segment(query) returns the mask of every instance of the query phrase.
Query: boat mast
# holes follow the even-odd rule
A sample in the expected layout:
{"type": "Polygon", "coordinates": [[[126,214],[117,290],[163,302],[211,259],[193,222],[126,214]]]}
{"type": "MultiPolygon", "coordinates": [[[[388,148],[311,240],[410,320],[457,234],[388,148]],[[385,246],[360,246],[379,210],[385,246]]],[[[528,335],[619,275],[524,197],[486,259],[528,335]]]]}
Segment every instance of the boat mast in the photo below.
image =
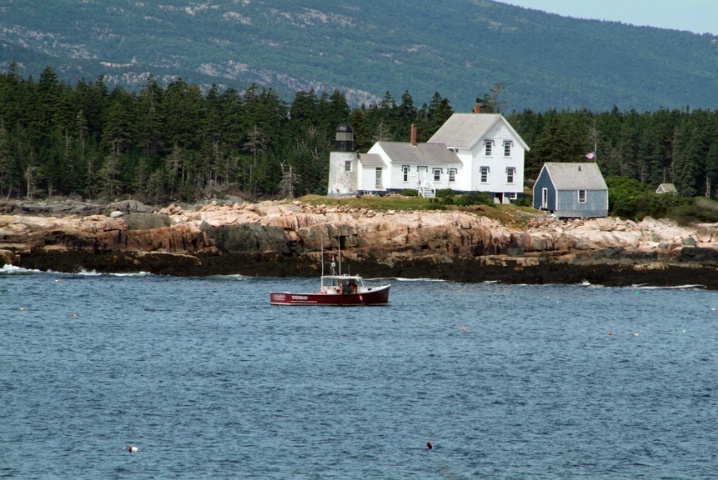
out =
{"type": "Polygon", "coordinates": [[[339,266],[338,274],[341,275],[341,235],[339,235],[337,236],[338,242],[338,268],[339,266]]]}
{"type": "Polygon", "coordinates": [[[324,276],[324,265],[323,246],[323,235],[320,235],[320,239],[321,251],[320,249],[321,255],[321,276],[324,276]]]}

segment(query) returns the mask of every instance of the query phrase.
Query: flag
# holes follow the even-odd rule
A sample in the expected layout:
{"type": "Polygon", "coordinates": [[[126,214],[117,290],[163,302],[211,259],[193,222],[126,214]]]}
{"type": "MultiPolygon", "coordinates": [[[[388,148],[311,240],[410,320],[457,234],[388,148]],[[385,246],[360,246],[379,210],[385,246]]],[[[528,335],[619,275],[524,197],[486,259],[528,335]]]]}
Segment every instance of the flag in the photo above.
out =
{"type": "Polygon", "coordinates": [[[588,153],[584,156],[588,159],[595,159],[596,157],[596,151],[588,153]]]}

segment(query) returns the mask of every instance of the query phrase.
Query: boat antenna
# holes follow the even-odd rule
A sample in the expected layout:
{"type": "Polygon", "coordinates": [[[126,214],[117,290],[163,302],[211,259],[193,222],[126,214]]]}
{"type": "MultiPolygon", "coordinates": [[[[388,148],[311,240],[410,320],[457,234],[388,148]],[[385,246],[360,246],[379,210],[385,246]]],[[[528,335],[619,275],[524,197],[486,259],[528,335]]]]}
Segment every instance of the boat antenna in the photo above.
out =
{"type": "Polygon", "coordinates": [[[341,270],[342,272],[341,265],[341,235],[338,235],[338,260],[338,274],[341,275],[341,270]]]}
{"type": "Polygon", "coordinates": [[[320,249],[321,255],[321,276],[324,276],[324,265],[323,246],[323,235],[320,235],[320,239],[321,251],[320,249]]]}

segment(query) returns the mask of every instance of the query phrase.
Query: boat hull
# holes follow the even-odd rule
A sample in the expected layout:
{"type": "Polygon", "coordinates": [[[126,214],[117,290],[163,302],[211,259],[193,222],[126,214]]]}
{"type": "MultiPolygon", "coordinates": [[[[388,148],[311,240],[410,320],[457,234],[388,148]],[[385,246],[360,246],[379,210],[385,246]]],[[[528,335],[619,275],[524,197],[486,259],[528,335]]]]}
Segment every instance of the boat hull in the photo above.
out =
{"type": "Polygon", "coordinates": [[[387,285],[369,289],[361,293],[352,294],[312,293],[298,293],[274,292],[270,294],[270,305],[277,305],[300,306],[376,306],[388,304],[390,286],[387,285]]]}

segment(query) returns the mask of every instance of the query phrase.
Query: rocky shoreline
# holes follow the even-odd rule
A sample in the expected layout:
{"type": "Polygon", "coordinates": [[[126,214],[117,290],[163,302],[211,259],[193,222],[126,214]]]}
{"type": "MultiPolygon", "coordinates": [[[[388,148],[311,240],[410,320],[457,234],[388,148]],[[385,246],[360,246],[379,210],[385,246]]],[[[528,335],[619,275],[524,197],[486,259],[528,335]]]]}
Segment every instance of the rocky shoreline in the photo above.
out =
{"type": "Polygon", "coordinates": [[[669,221],[646,219],[639,223],[612,218],[587,220],[559,220],[544,214],[527,215],[522,228],[511,228],[479,214],[454,211],[378,211],[362,208],[314,206],[299,202],[215,203],[193,208],[176,206],[157,209],[130,200],[103,206],[70,201],[59,204],[36,202],[0,202],[0,263],[32,269],[74,272],[81,270],[112,273],[144,271],[164,275],[195,276],[238,274],[253,276],[318,276],[321,252],[336,253],[341,249],[344,266],[367,277],[429,278],[473,282],[490,281],[533,284],[587,282],[609,286],[649,285],[662,286],[700,285],[718,291],[718,225],[708,224],[682,228],[669,221]]]}

